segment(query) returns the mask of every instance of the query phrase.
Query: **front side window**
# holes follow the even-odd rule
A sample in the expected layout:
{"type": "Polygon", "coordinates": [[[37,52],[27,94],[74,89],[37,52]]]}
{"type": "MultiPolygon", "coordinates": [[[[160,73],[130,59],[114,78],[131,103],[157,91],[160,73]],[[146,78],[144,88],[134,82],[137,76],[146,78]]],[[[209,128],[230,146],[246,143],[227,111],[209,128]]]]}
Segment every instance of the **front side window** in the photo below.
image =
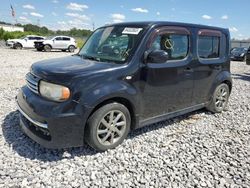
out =
{"type": "Polygon", "coordinates": [[[56,37],[55,40],[58,41],[62,41],[64,39],[61,37],[56,37]]]}
{"type": "Polygon", "coordinates": [[[211,58],[219,58],[219,51],[220,41],[220,37],[214,36],[199,36],[198,41],[198,54],[200,58],[210,59],[211,58]]]}
{"type": "Polygon", "coordinates": [[[82,56],[86,58],[93,59],[99,61],[109,61],[113,62],[122,63],[126,61],[128,57],[132,54],[141,38],[144,29],[140,27],[135,27],[115,26],[110,26],[108,27],[100,28],[93,33],[87,41],[79,53],[82,56]]]}
{"type": "Polygon", "coordinates": [[[163,50],[167,52],[169,56],[169,60],[179,60],[183,59],[187,56],[188,52],[188,47],[189,39],[188,35],[180,34],[164,34],[156,37],[156,38],[152,44],[150,50],[163,50]]]}

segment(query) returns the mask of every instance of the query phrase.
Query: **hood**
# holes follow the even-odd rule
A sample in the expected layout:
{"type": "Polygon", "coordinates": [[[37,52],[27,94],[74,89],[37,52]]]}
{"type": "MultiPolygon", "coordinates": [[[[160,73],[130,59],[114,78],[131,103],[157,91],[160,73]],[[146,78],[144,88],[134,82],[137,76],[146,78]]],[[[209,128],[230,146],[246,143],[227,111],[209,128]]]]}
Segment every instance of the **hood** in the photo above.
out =
{"type": "Polygon", "coordinates": [[[22,40],[20,39],[8,39],[7,42],[16,42],[22,40]]]}
{"type": "Polygon", "coordinates": [[[37,76],[45,79],[49,81],[52,81],[65,82],[72,79],[73,77],[82,75],[91,74],[98,72],[103,72],[114,69],[115,68],[122,65],[112,63],[98,62],[84,59],[79,56],[75,55],[71,56],[60,58],[45,60],[34,63],[31,67],[31,72],[37,76]]]}

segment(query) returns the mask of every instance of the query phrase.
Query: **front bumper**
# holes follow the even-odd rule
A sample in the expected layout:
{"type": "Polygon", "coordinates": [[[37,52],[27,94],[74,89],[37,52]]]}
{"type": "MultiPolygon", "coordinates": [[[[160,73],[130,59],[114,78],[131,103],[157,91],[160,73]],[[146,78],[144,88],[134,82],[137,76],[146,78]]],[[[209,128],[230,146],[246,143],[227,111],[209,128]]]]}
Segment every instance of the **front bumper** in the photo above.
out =
{"type": "Polygon", "coordinates": [[[13,42],[6,42],[6,46],[13,48],[14,44],[13,42]]]}
{"type": "Polygon", "coordinates": [[[17,103],[20,114],[20,125],[24,133],[30,137],[34,141],[47,148],[65,148],[82,146],[84,142],[84,129],[87,117],[87,113],[92,109],[84,109],[80,104],[73,102],[69,102],[68,104],[58,103],[46,100],[31,91],[30,91],[26,86],[22,88],[17,96],[17,103]]]}

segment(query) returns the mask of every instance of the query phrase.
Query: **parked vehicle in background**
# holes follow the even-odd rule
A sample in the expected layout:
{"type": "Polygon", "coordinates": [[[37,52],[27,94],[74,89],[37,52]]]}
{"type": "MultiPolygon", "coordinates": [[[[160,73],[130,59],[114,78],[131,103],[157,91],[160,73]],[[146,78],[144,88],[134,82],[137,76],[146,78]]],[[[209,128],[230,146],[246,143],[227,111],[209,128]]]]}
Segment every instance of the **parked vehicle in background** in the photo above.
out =
{"type": "Polygon", "coordinates": [[[230,57],[231,60],[242,61],[246,61],[246,58],[247,48],[243,47],[236,47],[238,48],[234,48],[231,52],[230,57]]]}
{"type": "Polygon", "coordinates": [[[249,47],[246,54],[246,64],[249,65],[250,65],[250,47],[249,47]]]}
{"type": "Polygon", "coordinates": [[[46,38],[42,36],[32,35],[28,35],[19,39],[10,39],[6,41],[6,45],[15,49],[30,48],[34,48],[34,42],[37,41],[41,41],[45,39],[46,38]]]}
{"type": "Polygon", "coordinates": [[[70,52],[74,52],[74,51],[77,47],[76,48],[76,43],[74,38],[66,36],[51,36],[42,41],[35,42],[35,47],[37,50],[38,51],[44,51],[48,52],[52,50],[53,49],[61,50],[64,51],[68,50],[70,52]]]}
{"type": "Polygon", "coordinates": [[[181,115],[204,107],[215,113],[220,113],[226,108],[232,87],[232,81],[230,71],[230,58],[229,54],[230,38],[229,30],[222,28],[183,23],[161,22],[133,22],[108,25],[98,29],[91,35],[78,54],[62,58],[47,60],[35,63],[31,67],[30,71],[26,76],[27,84],[21,88],[17,97],[17,102],[20,113],[20,124],[24,132],[35,141],[46,147],[53,148],[63,148],[83,145],[85,141],[94,148],[102,151],[113,148],[120,144],[131,130],[181,115]]]}

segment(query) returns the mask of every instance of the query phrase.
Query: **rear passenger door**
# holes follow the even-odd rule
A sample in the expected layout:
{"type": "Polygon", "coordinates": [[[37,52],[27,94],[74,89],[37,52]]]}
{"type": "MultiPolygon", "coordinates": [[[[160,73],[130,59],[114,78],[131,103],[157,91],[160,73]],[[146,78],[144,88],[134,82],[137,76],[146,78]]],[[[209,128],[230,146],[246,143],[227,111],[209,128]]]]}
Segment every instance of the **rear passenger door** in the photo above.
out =
{"type": "Polygon", "coordinates": [[[67,49],[70,43],[70,38],[68,37],[63,37],[63,48],[67,49]]]}
{"type": "Polygon", "coordinates": [[[64,46],[64,44],[63,37],[56,37],[53,41],[53,48],[63,48],[64,46]]]}
{"type": "Polygon", "coordinates": [[[213,30],[203,29],[197,30],[196,42],[197,40],[197,49],[195,49],[197,56],[194,69],[194,78],[195,82],[194,89],[194,104],[200,104],[209,101],[211,94],[211,90],[217,76],[221,72],[226,68],[223,66],[229,66],[229,63],[224,63],[231,60],[228,59],[229,47],[228,49],[229,44],[227,44],[228,40],[226,35],[219,31],[213,30]]]}
{"type": "Polygon", "coordinates": [[[179,27],[174,27],[170,26],[168,27],[163,27],[159,29],[156,29],[149,40],[148,48],[147,51],[162,50],[166,51],[169,55],[169,59],[164,63],[156,64],[158,63],[146,63],[146,64],[142,72],[142,74],[145,80],[145,86],[142,92],[142,98],[143,112],[141,116],[141,120],[143,120],[157,116],[162,115],[180,110],[191,106],[192,101],[193,83],[192,56],[190,53],[190,40],[191,38],[190,31],[185,28],[179,27]]]}

